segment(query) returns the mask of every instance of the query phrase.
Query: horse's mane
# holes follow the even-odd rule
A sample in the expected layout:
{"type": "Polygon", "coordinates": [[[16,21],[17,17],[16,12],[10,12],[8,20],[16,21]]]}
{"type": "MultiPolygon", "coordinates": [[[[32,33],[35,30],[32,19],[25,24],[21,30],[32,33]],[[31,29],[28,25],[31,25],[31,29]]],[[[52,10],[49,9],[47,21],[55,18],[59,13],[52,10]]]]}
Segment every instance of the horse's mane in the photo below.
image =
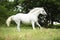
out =
{"type": "Polygon", "coordinates": [[[42,8],[44,7],[35,7],[37,8],[32,8],[34,9],[30,10],[30,12],[28,12],[28,14],[36,12],[36,11],[41,9],[42,8]]]}

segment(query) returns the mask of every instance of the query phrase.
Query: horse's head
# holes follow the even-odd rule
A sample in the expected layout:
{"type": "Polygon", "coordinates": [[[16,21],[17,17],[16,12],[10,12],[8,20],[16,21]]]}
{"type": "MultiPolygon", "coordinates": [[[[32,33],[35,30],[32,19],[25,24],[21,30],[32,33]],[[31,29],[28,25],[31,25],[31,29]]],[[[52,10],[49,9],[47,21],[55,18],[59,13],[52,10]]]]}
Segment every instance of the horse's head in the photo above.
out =
{"type": "Polygon", "coordinates": [[[40,10],[40,14],[44,15],[48,15],[47,14],[43,7],[41,7],[40,10]]]}
{"type": "Polygon", "coordinates": [[[44,9],[43,7],[37,7],[33,9],[27,14],[33,14],[37,16],[40,14],[45,15],[46,17],[47,14],[44,9]]]}

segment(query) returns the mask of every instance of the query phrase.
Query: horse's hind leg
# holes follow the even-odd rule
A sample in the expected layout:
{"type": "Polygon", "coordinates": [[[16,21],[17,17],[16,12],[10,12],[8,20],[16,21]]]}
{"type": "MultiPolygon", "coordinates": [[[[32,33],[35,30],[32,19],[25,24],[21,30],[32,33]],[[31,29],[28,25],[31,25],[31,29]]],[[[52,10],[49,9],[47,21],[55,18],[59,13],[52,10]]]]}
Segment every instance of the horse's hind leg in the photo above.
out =
{"type": "Polygon", "coordinates": [[[17,25],[17,29],[20,33],[20,21],[15,21],[17,25]]]}
{"type": "Polygon", "coordinates": [[[41,28],[40,24],[37,22],[35,23],[41,28]]]}

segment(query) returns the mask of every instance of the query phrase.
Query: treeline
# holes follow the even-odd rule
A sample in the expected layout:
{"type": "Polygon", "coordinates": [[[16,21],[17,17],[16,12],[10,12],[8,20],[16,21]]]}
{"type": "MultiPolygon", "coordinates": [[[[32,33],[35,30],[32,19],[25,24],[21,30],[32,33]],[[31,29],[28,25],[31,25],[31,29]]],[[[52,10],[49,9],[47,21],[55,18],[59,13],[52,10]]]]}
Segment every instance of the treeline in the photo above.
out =
{"type": "Polygon", "coordinates": [[[13,2],[9,2],[6,0],[0,0],[0,24],[4,24],[7,18],[11,15],[15,14],[17,13],[13,11],[15,7],[19,4],[21,4],[22,8],[23,7],[25,8],[23,9],[26,13],[30,11],[30,9],[34,8],[35,7],[44,7],[45,11],[46,9],[47,14],[51,14],[51,18],[54,19],[56,19],[57,18],[58,20],[58,16],[60,19],[60,0],[16,0],[13,2]]]}

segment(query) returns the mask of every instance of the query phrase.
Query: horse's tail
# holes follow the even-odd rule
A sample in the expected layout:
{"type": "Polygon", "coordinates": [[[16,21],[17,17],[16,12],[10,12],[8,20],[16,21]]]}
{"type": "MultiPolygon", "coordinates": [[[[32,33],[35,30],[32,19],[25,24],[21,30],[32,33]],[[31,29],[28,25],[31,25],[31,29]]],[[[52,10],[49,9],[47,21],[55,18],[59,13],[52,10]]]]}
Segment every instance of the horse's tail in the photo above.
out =
{"type": "Polygon", "coordinates": [[[11,21],[12,21],[12,16],[8,17],[8,19],[6,21],[7,26],[9,26],[11,21]]]}

